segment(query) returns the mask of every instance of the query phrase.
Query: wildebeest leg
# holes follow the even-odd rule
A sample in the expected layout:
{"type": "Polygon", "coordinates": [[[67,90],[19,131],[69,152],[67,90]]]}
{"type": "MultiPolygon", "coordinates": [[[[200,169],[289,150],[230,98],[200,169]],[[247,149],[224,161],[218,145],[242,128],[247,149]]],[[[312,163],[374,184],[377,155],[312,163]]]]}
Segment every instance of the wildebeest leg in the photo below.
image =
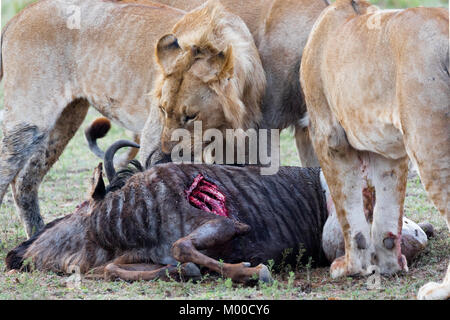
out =
{"type": "Polygon", "coordinates": [[[271,281],[270,273],[266,266],[261,264],[255,267],[251,267],[248,263],[231,264],[227,263],[222,263],[199,252],[198,250],[207,250],[226,243],[235,237],[244,234],[248,232],[249,226],[227,218],[219,218],[207,222],[185,237],[180,239],[173,244],[172,249],[173,258],[183,263],[190,262],[209,268],[211,270],[221,274],[225,277],[230,278],[234,281],[244,283],[250,280],[255,276],[265,282],[271,281]]]}
{"type": "Polygon", "coordinates": [[[179,277],[185,278],[200,277],[201,275],[199,270],[193,263],[187,263],[183,264],[178,267],[172,265],[164,266],[152,264],[119,264],[111,263],[106,266],[104,270],[104,277],[109,280],[118,279],[129,281],[138,281],[142,280],[147,281],[158,279],[164,280],[175,279],[179,277]]]}
{"type": "Polygon", "coordinates": [[[372,239],[375,246],[376,254],[373,262],[380,267],[381,274],[392,274],[400,270],[408,270],[406,258],[401,254],[401,236],[403,221],[403,208],[406,192],[406,188],[408,169],[408,161],[407,157],[396,160],[388,159],[376,154],[371,154],[370,158],[373,166],[373,182],[376,194],[376,200],[374,210],[372,228],[372,239]]]}
{"type": "Polygon", "coordinates": [[[308,128],[300,125],[296,125],[294,131],[295,129],[295,137],[297,150],[301,163],[302,167],[318,167],[320,166],[312,144],[309,133],[308,128]]]}
{"type": "Polygon", "coordinates": [[[22,220],[25,225],[28,237],[41,229],[44,225],[40,212],[38,200],[38,190],[41,182],[45,175],[59,157],[67,144],[73,136],[85,118],[89,105],[86,100],[75,100],[66,107],[43,143],[37,148],[33,152],[23,168],[19,172],[12,183],[12,190],[17,209],[22,220]]]}

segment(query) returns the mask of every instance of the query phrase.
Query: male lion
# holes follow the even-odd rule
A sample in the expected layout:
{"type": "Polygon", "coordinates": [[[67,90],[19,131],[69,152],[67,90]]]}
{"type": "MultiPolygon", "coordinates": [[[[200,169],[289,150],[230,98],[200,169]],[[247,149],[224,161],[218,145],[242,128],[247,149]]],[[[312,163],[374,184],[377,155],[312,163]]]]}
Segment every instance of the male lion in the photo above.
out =
{"type": "MultiPolygon", "coordinates": [[[[373,7],[364,0],[338,0],[323,12],[313,28],[302,58],[301,81],[311,122],[309,127],[313,143],[331,191],[345,239],[345,256],[334,261],[331,267],[331,277],[356,274],[365,274],[371,265],[377,265],[383,274],[391,274],[401,270],[407,270],[407,264],[400,251],[403,209],[408,169],[408,157],[416,166],[430,198],[447,221],[450,229],[449,187],[450,167],[450,128],[449,19],[447,10],[438,8],[419,8],[383,11],[373,7]],[[374,186],[376,198],[372,225],[365,220],[363,210],[363,193],[374,186]]],[[[443,284],[428,284],[419,291],[419,298],[450,298],[450,268],[443,284]]]]}
{"type": "MultiPolygon", "coordinates": [[[[162,124],[161,141],[162,151],[167,154],[171,152],[173,147],[177,142],[172,141],[172,135],[175,129],[184,128],[194,132],[194,121],[201,121],[203,130],[212,128],[224,131],[231,128],[242,129],[254,128],[258,126],[261,116],[260,104],[264,93],[266,80],[259,56],[251,34],[243,21],[238,17],[229,13],[217,1],[209,1],[177,23],[169,34],[161,38],[156,46],[156,60],[160,67],[160,77],[151,94],[152,100],[151,112],[142,134],[143,147],[141,151],[141,159],[146,161],[153,150],[152,144],[161,129],[157,124],[162,124]],[[159,122],[155,113],[159,112],[162,118],[159,122]],[[202,28],[194,28],[198,24],[202,28]]],[[[190,140],[186,142],[190,145],[190,140]]]]}
{"type": "MultiPolygon", "coordinates": [[[[222,5],[229,11],[241,17],[248,27],[258,49],[266,76],[267,84],[261,107],[261,120],[252,119],[257,128],[282,129],[292,126],[295,128],[295,134],[298,152],[303,166],[312,167],[319,165],[310,141],[307,129],[307,116],[302,92],[298,81],[300,64],[302,53],[312,26],[321,12],[328,4],[328,0],[298,0],[294,1],[282,0],[254,0],[250,1],[234,0],[221,0],[222,5]]],[[[188,128],[176,112],[173,116],[169,115],[163,124],[167,133],[163,138],[166,145],[165,149],[168,153],[173,145],[169,142],[171,132],[178,128],[188,128]]],[[[154,150],[159,142],[154,139],[158,123],[152,123],[152,132],[143,134],[143,138],[147,140],[143,144],[145,150],[141,150],[141,161],[149,154],[150,150],[154,150]]],[[[158,0],[160,2],[186,10],[191,10],[202,4],[206,0],[158,0]]],[[[175,90],[162,99],[169,103],[169,109],[174,110],[181,108],[183,104],[182,93],[175,90]]],[[[208,116],[212,115],[211,108],[200,108],[200,115],[204,113],[208,116]]],[[[224,124],[219,121],[215,121],[219,129],[225,128],[224,124]]],[[[124,0],[122,1],[145,3],[146,0],[124,0]]],[[[156,115],[151,117],[149,121],[156,119],[156,115]]],[[[254,112],[249,109],[250,115],[254,112]]]]}

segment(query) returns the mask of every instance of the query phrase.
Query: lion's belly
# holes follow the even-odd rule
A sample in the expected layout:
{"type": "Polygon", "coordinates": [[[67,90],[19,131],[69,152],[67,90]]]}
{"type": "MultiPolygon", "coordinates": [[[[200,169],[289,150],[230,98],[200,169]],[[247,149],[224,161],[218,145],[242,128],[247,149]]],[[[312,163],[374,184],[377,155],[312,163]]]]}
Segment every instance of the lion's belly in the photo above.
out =
{"type": "Polygon", "coordinates": [[[354,105],[352,106],[340,106],[336,107],[335,113],[346,133],[349,143],[356,149],[366,151],[370,151],[392,159],[398,159],[407,155],[403,141],[403,136],[394,112],[395,108],[383,107],[371,105],[354,105]]]}
{"type": "Polygon", "coordinates": [[[78,74],[84,75],[77,81],[81,95],[86,98],[94,108],[106,117],[129,130],[135,132],[141,132],[145,124],[149,112],[150,100],[149,93],[151,90],[153,75],[152,69],[148,68],[148,72],[139,72],[132,70],[129,63],[121,62],[119,57],[108,52],[104,52],[101,56],[105,57],[102,63],[92,62],[89,57],[94,54],[85,53],[87,57],[79,64],[79,69],[78,74]]]}
{"type": "Polygon", "coordinates": [[[114,122],[129,130],[134,132],[139,133],[143,130],[148,114],[148,107],[144,105],[134,104],[130,104],[120,101],[110,101],[110,98],[100,97],[102,98],[94,97],[87,98],[92,106],[96,109],[103,115],[114,122]]]}
{"type": "Polygon", "coordinates": [[[355,149],[374,152],[389,158],[396,159],[406,156],[399,113],[396,86],[396,66],[383,60],[388,55],[389,51],[381,50],[367,60],[359,59],[361,51],[365,53],[359,45],[348,44],[347,48],[340,50],[338,61],[330,60],[333,64],[327,65],[328,70],[334,67],[335,73],[326,77],[324,83],[330,107],[335,117],[345,130],[349,142],[355,149]]]}

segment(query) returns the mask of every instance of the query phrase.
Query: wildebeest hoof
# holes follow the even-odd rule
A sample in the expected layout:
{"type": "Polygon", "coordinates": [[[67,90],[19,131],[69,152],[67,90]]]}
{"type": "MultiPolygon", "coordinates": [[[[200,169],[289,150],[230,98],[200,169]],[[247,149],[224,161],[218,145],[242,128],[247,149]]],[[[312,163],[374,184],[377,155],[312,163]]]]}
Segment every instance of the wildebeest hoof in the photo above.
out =
{"type": "Polygon", "coordinates": [[[118,270],[117,266],[113,263],[109,263],[104,269],[104,279],[107,281],[114,281],[118,279],[117,273],[116,271],[118,270]]]}
{"type": "Polygon", "coordinates": [[[196,264],[190,262],[188,263],[183,264],[182,269],[184,276],[191,278],[194,278],[201,277],[201,274],[200,270],[196,264]]]}
{"type": "Polygon", "coordinates": [[[259,272],[259,280],[265,283],[272,283],[273,281],[273,279],[269,270],[265,265],[261,265],[261,268],[259,272]]]}
{"type": "Polygon", "coordinates": [[[420,228],[424,231],[428,238],[434,237],[435,236],[435,232],[434,228],[432,224],[428,222],[422,222],[424,223],[419,223],[420,228]]]}

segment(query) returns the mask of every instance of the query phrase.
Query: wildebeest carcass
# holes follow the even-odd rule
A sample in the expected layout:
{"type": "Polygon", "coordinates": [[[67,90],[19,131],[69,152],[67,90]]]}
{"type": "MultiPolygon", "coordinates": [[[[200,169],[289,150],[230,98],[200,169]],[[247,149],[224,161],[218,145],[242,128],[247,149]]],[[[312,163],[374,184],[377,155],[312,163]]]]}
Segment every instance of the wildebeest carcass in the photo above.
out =
{"type": "MultiPolygon", "coordinates": [[[[205,267],[237,282],[248,282],[255,277],[263,281],[271,281],[270,272],[264,264],[271,259],[279,263],[287,249],[292,253],[284,257],[284,263],[295,265],[298,252],[302,250],[303,263],[311,259],[315,265],[328,265],[330,258],[325,252],[333,248],[333,241],[322,242],[322,232],[327,221],[331,221],[327,207],[327,190],[319,168],[281,167],[277,175],[261,176],[259,166],[242,167],[184,164],[169,163],[155,166],[145,171],[136,162],[137,170],[124,170],[116,173],[113,164],[114,153],[123,146],[138,146],[133,143],[121,140],[109,148],[105,156],[105,169],[110,185],[106,188],[103,180],[101,163],[95,170],[89,199],[76,208],[74,213],[47,224],[43,230],[8,253],[6,260],[7,269],[28,270],[32,269],[45,270],[61,273],[70,273],[76,265],[81,272],[132,281],[171,277],[178,278],[196,277],[201,275],[197,265],[205,267]],[[325,251],[321,243],[328,247],[325,251]]],[[[328,240],[340,235],[328,226],[328,240]]]]}

